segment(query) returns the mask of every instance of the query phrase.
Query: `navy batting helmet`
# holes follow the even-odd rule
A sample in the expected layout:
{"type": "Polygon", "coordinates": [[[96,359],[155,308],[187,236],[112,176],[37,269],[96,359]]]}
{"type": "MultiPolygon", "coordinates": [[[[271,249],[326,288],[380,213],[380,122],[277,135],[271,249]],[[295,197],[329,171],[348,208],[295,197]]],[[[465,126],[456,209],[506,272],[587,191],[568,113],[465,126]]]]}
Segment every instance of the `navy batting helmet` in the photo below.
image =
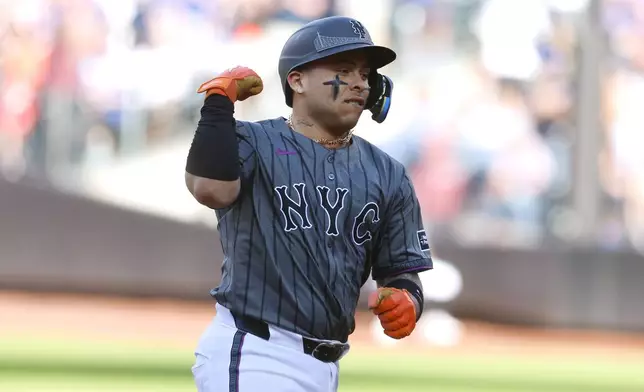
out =
{"type": "MultiPolygon", "coordinates": [[[[374,84],[365,109],[372,109],[376,103],[382,101],[383,95],[387,93],[391,94],[393,86],[390,79],[378,74],[374,71],[396,60],[396,53],[391,49],[381,46],[374,45],[366,28],[358,21],[348,17],[334,16],[315,20],[305,25],[292,34],[285,44],[280,56],[278,69],[287,106],[292,107],[293,94],[286,77],[294,70],[304,65],[339,53],[360,50],[365,52],[372,68],[372,74],[370,78],[370,84],[374,84]],[[388,84],[385,89],[384,84],[388,84]]],[[[381,120],[374,118],[378,123],[385,119],[383,115],[381,120]]],[[[389,106],[389,97],[387,97],[386,110],[389,106]]]]}

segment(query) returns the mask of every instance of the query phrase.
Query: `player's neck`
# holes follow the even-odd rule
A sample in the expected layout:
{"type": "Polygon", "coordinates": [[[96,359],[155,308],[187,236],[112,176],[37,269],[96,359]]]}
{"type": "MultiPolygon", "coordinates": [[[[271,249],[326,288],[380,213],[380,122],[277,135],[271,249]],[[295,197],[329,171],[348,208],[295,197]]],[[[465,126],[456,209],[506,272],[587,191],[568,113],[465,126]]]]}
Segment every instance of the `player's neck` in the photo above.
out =
{"type": "MultiPolygon", "coordinates": [[[[295,131],[307,137],[317,141],[321,140],[323,141],[336,140],[346,136],[350,130],[340,129],[330,129],[316,121],[310,116],[301,114],[294,111],[290,118],[291,125],[294,130],[295,131]]],[[[340,147],[336,145],[328,145],[328,147],[340,147]]]]}

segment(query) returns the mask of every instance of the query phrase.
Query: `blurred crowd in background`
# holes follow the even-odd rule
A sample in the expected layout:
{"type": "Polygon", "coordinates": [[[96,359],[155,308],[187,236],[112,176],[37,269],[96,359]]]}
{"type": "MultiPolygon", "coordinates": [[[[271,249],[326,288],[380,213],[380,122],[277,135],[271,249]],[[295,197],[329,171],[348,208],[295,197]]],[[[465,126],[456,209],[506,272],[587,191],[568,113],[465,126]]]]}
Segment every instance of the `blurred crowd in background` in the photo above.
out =
{"type": "Polygon", "coordinates": [[[596,166],[601,186],[597,189],[601,210],[594,229],[596,245],[606,249],[644,249],[644,128],[644,17],[644,2],[635,0],[604,0],[596,27],[606,33],[599,97],[579,97],[580,38],[585,0],[48,0],[0,0],[0,167],[6,179],[29,178],[53,184],[69,183],[81,173],[142,157],[167,145],[180,145],[184,154],[197,122],[202,98],[194,92],[197,86],[221,70],[239,64],[255,68],[265,81],[265,93],[237,107],[237,117],[249,120],[288,114],[278,82],[277,61],[283,41],[303,22],[339,13],[361,19],[377,43],[391,46],[400,54],[397,61],[384,70],[396,83],[393,111],[381,126],[364,117],[356,131],[405,164],[412,175],[432,237],[467,244],[516,247],[530,247],[574,243],[574,225],[569,210],[574,182],[576,142],[585,132],[576,127],[581,99],[599,99],[602,107],[601,145],[590,165],[596,166]]]}

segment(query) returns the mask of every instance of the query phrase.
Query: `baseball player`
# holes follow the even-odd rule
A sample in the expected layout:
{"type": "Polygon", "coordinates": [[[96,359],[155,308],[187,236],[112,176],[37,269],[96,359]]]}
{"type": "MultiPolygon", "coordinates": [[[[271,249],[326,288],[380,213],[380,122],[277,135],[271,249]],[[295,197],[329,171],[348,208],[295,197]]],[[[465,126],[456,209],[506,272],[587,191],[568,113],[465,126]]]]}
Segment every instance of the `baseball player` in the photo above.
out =
{"type": "Polygon", "coordinates": [[[295,32],[284,45],[278,67],[286,103],[293,110],[289,118],[279,117],[257,122],[234,120],[234,103],[261,93],[263,82],[253,70],[236,66],[202,85],[197,92],[206,94],[201,116],[187,159],[186,185],[196,200],[216,211],[224,257],[221,283],[211,293],[216,300],[216,315],[199,341],[193,373],[199,392],[230,391],[253,392],[258,390],[300,392],[336,391],[338,387],[338,362],[349,350],[348,337],[355,329],[355,316],[360,289],[371,273],[379,288],[368,299],[370,309],[379,318],[385,334],[398,340],[411,334],[423,310],[423,292],[417,273],[433,267],[414,189],[403,166],[352,132],[365,109],[377,123],[385,120],[391,100],[392,81],[377,70],[395,60],[396,54],[391,49],[374,45],[365,27],[357,20],[345,17],[330,17],[311,22],[295,32]]]}

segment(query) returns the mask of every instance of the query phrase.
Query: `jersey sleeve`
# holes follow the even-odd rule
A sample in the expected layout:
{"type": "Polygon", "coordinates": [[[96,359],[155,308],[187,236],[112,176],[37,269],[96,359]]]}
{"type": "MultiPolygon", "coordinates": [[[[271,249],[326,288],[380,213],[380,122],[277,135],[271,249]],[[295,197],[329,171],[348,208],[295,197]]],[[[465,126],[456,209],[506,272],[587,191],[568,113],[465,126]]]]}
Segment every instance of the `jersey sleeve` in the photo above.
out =
{"type": "Polygon", "coordinates": [[[398,275],[403,273],[420,272],[432,269],[433,267],[428,239],[423,226],[421,211],[413,186],[407,174],[403,171],[403,180],[389,204],[379,240],[375,247],[372,258],[372,276],[374,280],[379,280],[384,278],[398,275]]]}
{"type": "Polygon", "coordinates": [[[236,126],[236,131],[238,143],[240,165],[241,167],[241,180],[248,180],[253,177],[256,165],[256,151],[255,146],[256,142],[256,138],[251,127],[246,123],[241,121],[237,121],[236,126]]]}

